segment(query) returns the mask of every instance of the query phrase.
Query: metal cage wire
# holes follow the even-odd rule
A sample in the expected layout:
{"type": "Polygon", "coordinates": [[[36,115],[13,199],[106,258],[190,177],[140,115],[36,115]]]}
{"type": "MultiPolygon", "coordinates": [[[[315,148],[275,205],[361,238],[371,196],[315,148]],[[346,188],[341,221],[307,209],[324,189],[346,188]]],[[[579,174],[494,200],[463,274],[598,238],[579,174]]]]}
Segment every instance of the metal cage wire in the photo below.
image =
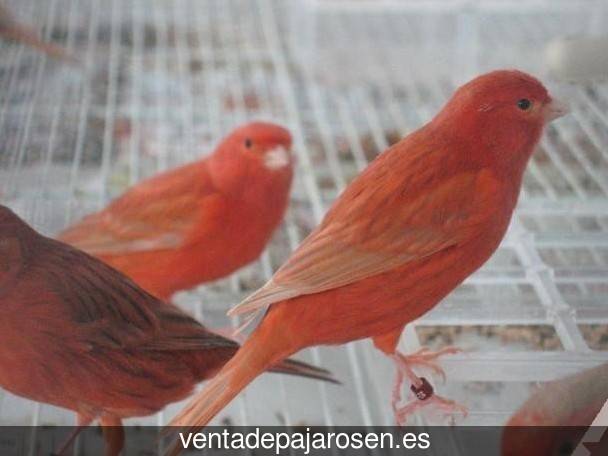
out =
{"type": "MultiPolygon", "coordinates": [[[[18,44],[0,43],[0,168],[2,199],[38,228],[49,235],[86,213],[100,208],[129,185],[156,172],[204,155],[227,130],[248,119],[269,119],[285,124],[293,132],[298,165],[291,207],[285,221],[260,261],[227,279],[178,296],[177,303],[214,328],[234,326],[224,312],[267,279],[322,216],[329,204],[376,153],[432,117],[460,81],[489,68],[516,66],[543,76],[541,48],[551,37],[597,29],[598,17],[606,18],[606,2],[595,2],[584,11],[573,2],[488,1],[479,3],[430,1],[415,2],[220,0],[162,2],[157,0],[52,0],[41,2],[15,0],[7,3],[19,18],[40,28],[42,36],[65,46],[84,61],[85,71],[67,67],[18,44]]],[[[437,387],[441,393],[469,405],[471,414],[462,424],[501,424],[526,397],[532,383],[547,381],[608,360],[608,84],[600,83],[566,86],[554,83],[552,87],[565,92],[573,114],[550,126],[526,173],[522,196],[508,236],[492,259],[438,306],[406,329],[400,347],[408,353],[420,347],[430,327],[458,327],[458,336],[471,350],[442,359],[449,381],[437,387]],[[521,344],[503,344],[468,330],[477,327],[523,328],[554,338],[555,348],[533,350],[521,344]]],[[[214,423],[302,425],[393,424],[388,395],[393,366],[365,340],[341,347],[321,347],[307,350],[298,356],[333,370],[344,384],[340,387],[273,375],[263,375],[215,419],[214,423]]],[[[0,402],[0,424],[72,424],[72,414],[46,405],[39,405],[3,392],[0,402]]],[[[174,403],[157,416],[133,419],[127,423],[162,424],[183,405],[174,403]]],[[[431,417],[420,416],[419,423],[433,422],[431,417]]]]}

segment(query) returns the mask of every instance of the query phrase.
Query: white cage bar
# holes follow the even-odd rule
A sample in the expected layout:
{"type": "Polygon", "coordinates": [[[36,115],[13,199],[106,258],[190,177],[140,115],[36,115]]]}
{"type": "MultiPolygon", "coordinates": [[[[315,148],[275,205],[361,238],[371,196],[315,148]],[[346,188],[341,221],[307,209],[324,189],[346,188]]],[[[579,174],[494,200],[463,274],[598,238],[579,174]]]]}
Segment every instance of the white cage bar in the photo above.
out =
{"type": "MultiPolygon", "coordinates": [[[[551,38],[597,29],[598,16],[608,20],[606,2],[569,2],[559,1],[415,2],[224,0],[52,0],[45,2],[14,0],[7,3],[20,19],[41,29],[42,36],[64,46],[83,61],[85,70],[67,67],[20,45],[0,42],[0,170],[2,199],[45,233],[52,234],[76,218],[101,207],[129,185],[156,172],[206,154],[223,134],[246,119],[271,119],[286,125],[293,131],[299,167],[289,215],[261,260],[230,278],[178,296],[178,303],[210,326],[226,327],[238,323],[225,318],[225,311],[266,280],[321,217],[332,200],[377,152],[432,117],[457,84],[471,75],[493,68],[515,66],[545,76],[540,54],[551,38]]],[[[547,381],[608,360],[608,84],[565,85],[552,82],[551,87],[566,94],[573,114],[551,125],[525,176],[524,191],[512,227],[494,258],[442,303],[406,330],[401,349],[409,352],[420,346],[423,334],[439,338],[449,329],[470,351],[443,359],[449,381],[438,390],[470,406],[470,414],[463,424],[501,424],[526,397],[532,383],[547,381]],[[553,341],[553,349],[495,340],[509,328],[553,341]],[[485,340],[478,327],[501,327],[485,340]]],[[[342,347],[319,347],[298,356],[333,370],[344,383],[341,387],[272,375],[263,376],[216,418],[215,423],[312,425],[393,424],[388,400],[393,367],[364,340],[342,347]]],[[[72,414],[46,405],[39,406],[4,392],[0,402],[0,424],[72,424],[72,414]]],[[[132,423],[162,424],[183,405],[174,403],[158,416],[128,420],[132,423]]]]}

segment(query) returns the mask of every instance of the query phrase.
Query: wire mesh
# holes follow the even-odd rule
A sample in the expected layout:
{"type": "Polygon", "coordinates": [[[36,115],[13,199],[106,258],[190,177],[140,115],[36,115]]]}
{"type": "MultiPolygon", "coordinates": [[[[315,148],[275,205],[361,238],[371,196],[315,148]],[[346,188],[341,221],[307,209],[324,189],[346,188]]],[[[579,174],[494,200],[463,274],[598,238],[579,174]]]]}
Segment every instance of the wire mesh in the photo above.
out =
{"type": "MultiPolygon", "coordinates": [[[[66,47],[84,61],[84,70],[63,65],[21,45],[0,42],[0,189],[2,199],[44,233],[51,234],[85,214],[98,209],[130,185],[161,170],[205,155],[222,135],[246,119],[270,119],[285,125],[293,131],[298,167],[289,214],[261,259],[232,277],[177,296],[178,304],[212,327],[234,327],[224,312],[265,281],[317,222],[340,191],[379,151],[425,122],[436,112],[457,84],[473,74],[495,67],[516,66],[543,76],[542,46],[556,35],[586,32],[607,9],[603,1],[583,10],[573,2],[484,2],[476,9],[468,2],[455,2],[441,10],[437,1],[405,2],[326,1],[286,2],[267,0],[50,0],[46,2],[15,0],[7,3],[19,18],[39,28],[42,36],[66,47]]],[[[526,173],[522,197],[508,235],[492,259],[432,311],[406,328],[400,348],[409,353],[424,344],[439,346],[454,342],[467,350],[443,360],[448,380],[438,391],[471,407],[464,424],[501,424],[527,396],[531,384],[547,381],[608,360],[608,85],[603,82],[576,86],[551,85],[566,94],[573,114],[550,126],[526,173]]],[[[216,418],[215,423],[310,425],[393,424],[388,401],[393,367],[367,340],[340,347],[320,347],[304,351],[299,357],[331,369],[344,383],[341,387],[272,375],[262,376],[216,418]]],[[[17,398],[4,391],[0,400],[0,424],[71,424],[73,419],[69,412],[17,398]]],[[[156,416],[133,419],[128,423],[162,424],[183,405],[175,403],[156,416]]]]}

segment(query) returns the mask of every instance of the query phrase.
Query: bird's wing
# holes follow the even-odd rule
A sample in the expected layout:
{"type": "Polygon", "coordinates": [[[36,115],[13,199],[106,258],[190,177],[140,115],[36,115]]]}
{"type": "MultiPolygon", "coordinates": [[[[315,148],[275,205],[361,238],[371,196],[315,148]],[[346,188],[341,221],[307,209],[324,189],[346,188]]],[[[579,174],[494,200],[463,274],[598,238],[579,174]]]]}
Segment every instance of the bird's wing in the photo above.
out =
{"type": "MultiPolygon", "coordinates": [[[[190,238],[193,229],[201,230],[214,223],[225,204],[224,198],[213,186],[211,180],[202,167],[193,164],[142,182],[111,203],[108,207],[101,211],[90,215],[61,233],[57,238],[94,255],[108,255],[178,248],[186,244],[190,238]],[[208,223],[200,223],[204,218],[208,223]]],[[[200,231],[196,236],[204,236],[200,231]]]]}
{"type": "Polygon", "coordinates": [[[375,189],[351,187],[346,190],[352,198],[341,198],[328,213],[323,222],[300,246],[268,283],[231,310],[231,314],[254,312],[274,303],[301,295],[316,293],[340,287],[399,267],[409,262],[419,260],[464,242],[474,236],[476,224],[481,221],[474,208],[475,190],[479,176],[472,172],[457,174],[423,191],[405,195],[399,192],[388,195],[375,189]]]}
{"type": "Polygon", "coordinates": [[[32,320],[38,320],[45,327],[48,334],[52,334],[79,351],[87,352],[99,350],[154,350],[159,351],[174,350],[178,351],[210,348],[235,347],[235,342],[210,332],[195,320],[171,304],[162,302],[140,288],[128,278],[102,262],[84,253],[56,241],[48,240],[51,246],[44,257],[29,268],[28,273],[43,276],[53,304],[53,309],[40,305],[40,315],[36,309],[31,309],[32,320]]]}

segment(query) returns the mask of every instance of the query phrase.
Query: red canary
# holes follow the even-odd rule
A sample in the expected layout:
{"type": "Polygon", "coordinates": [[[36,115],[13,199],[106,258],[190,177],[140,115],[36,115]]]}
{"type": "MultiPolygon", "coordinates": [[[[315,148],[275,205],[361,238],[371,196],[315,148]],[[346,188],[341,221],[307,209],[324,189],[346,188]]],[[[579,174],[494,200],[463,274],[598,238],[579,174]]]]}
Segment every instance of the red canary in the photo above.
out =
{"type": "MultiPolygon", "coordinates": [[[[238,343],[211,332],[175,306],[156,299],[113,268],[81,251],[37,233],[5,206],[0,206],[0,306],[3,310],[0,327],[0,386],[18,395],[73,410],[77,413],[80,427],[99,417],[108,441],[108,455],[118,455],[123,443],[121,418],[154,414],[168,404],[186,397],[197,383],[214,375],[237,351],[238,343]]],[[[276,364],[272,371],[332,381],[329,372],[296,361],[288,360],[276,364]]]]}
{"type": "MultiPolygon", "coordinates": [[[[539,81],[519,71],[497,71],[476,78],[460,88],[435,118],[382,153],[345,189],[318,226],[303,242],[267,284],[232,310],[231,314],[267,312],[260,324],[239,351],[170,424],[201,428],[266,367],[306,347],[323,344],[339,344],[370,337],[376,346],[396,362],[399,384],[403,375],[408,375],[419,400],[414,406],[431,403],[450,408],[455,404],[432,394],[430,384],[412,373],[411,364],[428,364],[437,354],[421,352],[409,357],[399,354],[395,349],[404,326],[428,311],[487,260],[497,248],[506,231],[517,201],[525,168],[547,122],[563,114],[566,109],[553,100],[539,81]]],[[[411,405],[399,410],[394,402],[398,422],[413,409],[411,405]]]]}
{"type": "MultiPolygon", "coordinates": [[[[538,389],[517,411],[508,421],[503,433],[502,444],[502,456],[535,456],[570,455],[577,445],[608,399],[608,362],[601,365],[547,384],[538,389]]],[[[608,435],[602,439],[602,445],[608,445],[608,435]]],[[[591,454],[606,454],[607,447],[603,446],[604,451],[591,454]]]]}
{"type": "Polygon", "coordinates": [[[254,122],[236,129],[221,142],[213,154],[204,159],[161,174],[139,183],[99,212],[88,216],[59,235],[59,239],[98,257],[130,277],[149,292],[163,299],[169,298],[174,292],[225,276],[254,260],[261,254],[273,232],[282,220],[288,201],[293,172],[292,158],[290,152],[291,136],[286,129],[269,123],[254,122]]]}

